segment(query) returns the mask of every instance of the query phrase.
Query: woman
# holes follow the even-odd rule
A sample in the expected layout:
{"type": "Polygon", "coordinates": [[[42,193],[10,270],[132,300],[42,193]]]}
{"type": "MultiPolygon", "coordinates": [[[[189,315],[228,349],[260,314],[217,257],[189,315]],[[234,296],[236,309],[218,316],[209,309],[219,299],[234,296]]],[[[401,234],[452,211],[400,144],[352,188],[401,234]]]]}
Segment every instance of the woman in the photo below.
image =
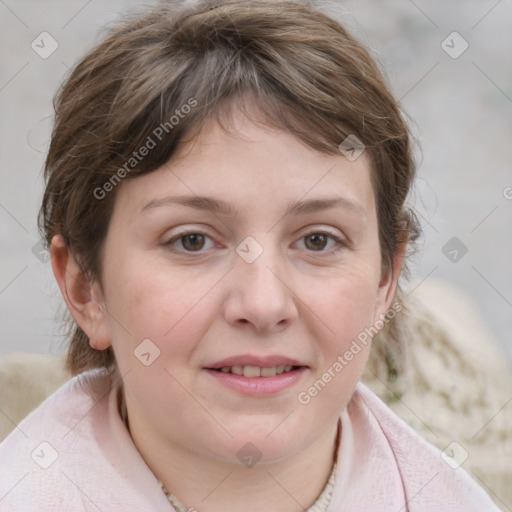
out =
{"type": "Polygon", "coordinates": [[[0,510],[143,510],[254,511],[497,510],[489,498],[461,468],[454,469],[359,382],[375,335],[401,310],[397,285],[408,247],[418,234],[413,215],[404,206],[414,175],[409,134],[396,103],[368,52],[332,19],[301,2],[235,0],[227,3],[205,0],[188,6],[169,2],[126,20],[76,66],[57,97],[55,126],[45,169],[47,183],[41,210],[41,227],[50,249],[53,271],[74,322],[67,364],[76,377],[48,399],[0,445],[0,510]]]}

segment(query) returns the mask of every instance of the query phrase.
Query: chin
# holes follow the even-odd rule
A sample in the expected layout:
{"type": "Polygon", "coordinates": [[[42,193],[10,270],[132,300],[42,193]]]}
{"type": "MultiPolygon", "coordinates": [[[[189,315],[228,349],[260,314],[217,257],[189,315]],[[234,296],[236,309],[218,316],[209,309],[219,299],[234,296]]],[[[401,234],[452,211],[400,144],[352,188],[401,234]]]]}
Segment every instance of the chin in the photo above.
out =
{"type": "Polygon", "coordinates": [[[282,461],[304,450],[308,444],[308,439],[304,438],[304,431],[284,426],[283,418],[287,416],[283,414],[264,419],[254,416],[243,421],[237,422],[237,425],[227,429],[233,437],[224,436],[221,447],[218,443],[215,447],[215,457],[228,463],[250,467],[256,464],[274,464],[282,461]]]}

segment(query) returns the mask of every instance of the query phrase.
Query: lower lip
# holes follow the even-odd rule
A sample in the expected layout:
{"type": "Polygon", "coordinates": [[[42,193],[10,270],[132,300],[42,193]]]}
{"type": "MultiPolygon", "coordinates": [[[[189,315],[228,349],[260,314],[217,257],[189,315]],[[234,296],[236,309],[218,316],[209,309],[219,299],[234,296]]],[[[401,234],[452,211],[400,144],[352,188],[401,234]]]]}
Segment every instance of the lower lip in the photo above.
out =
{"type": "Polygon", "coordinates": [[[267,396],[276,394],[297,384],[303,376],[308,367],[302,367],[292,371],[271,377],[253,377],[251,378],[209,369],[204,370],[217,380],[221,384],[239,393],[250,396],[267,396]]]}

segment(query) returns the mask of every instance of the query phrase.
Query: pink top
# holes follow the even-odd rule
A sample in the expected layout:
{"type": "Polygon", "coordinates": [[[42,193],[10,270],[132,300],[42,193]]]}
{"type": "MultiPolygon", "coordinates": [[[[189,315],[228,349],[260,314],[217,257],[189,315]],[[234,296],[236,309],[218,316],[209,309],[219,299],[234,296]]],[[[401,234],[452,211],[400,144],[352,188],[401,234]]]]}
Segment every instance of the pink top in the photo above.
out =
{"type": "MultiPolygon", "coordinates": [[[[118,512],[145,511],[174,511],[153,474],[137,450],[119,414],[116,387],[111,385],[111,379],[98,370],[92,370],[70,380],[37,408],[0,444],[0,512],[43,511],[81,512],[86,511],[118,512]],[[84,381],[94,390],[92,396],[80,385],[84,381]]],[[[349,404],[340,417],[342,427],[333,492],[326,512],[493,512],[499,510],[487,495],[460,466],[455,470],[443,460],[440,451],[429,444],[400,419],[368,388],[359,383],[349,404]]]]}

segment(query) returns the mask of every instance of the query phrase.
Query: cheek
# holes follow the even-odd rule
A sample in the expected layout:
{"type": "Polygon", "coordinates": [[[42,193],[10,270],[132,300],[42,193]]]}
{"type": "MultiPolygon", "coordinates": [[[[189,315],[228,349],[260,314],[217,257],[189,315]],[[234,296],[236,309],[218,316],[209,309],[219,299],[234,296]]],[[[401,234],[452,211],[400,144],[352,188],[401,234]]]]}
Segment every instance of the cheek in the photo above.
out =
{"type": "Polygon", "coordinates": [[[376,280],[372,278],[372,273],[359,268],[359,270],[346,271],[338,277],[331,278],[324,287],[316,289],[313,296],[310,295],[310,303],[315,305],[311,308],[323,322],[329,334],[328,338],[329,352],[340,350],[363,330],[371,324],[375,304],[377,287],[376,280]]]}
{"type": "Polygon", "coordinates": [[[174,359],[179,359],[185,354],[192,351],[197,340],[201,338],[203,331],[209,323],[211,316],[215,314],[215,309],[208,300],[210,291],[218,280],[217,276],[209,276],[206,272],[172,271],[168,267],[157,262],[149,262],[142,259],[124,259],[119,265],[111,266],[106,285],[107,307],[110,313],[109,322],[113,346],[119,363],[133,355],[133,351],[144,339],[149,339],[156,344],[163,355],[171,351],[174,359]]]}
{"type": "Polygon", "coordinates": [[[303,425],[315,432],[323,425],[333,423],[347,404],[364,370],[371,347],[371,338],[364,330],[371,324],[376,288],[375,279],[369,269],[353,268],[334,278],[323,288],[322,292],[310,297],[317,307],[316,313],[321,322],[317,322],[316,339],[318,354],[318,364],[312,371],[310,376],[298,392],[296,400],[303,425]]]}
{"type": "Polygon", "coordinates": [[[353,270],[336,278],[318,294],[309,298],[316,306],[320,322],[316,333],[317,348],[321,353],[318,358],[319,364],[314,368],[310,377],[297,396],[297,401],[306,416],[306,421],[310,421],[311,412],[315,410],[315,420],[325,422],[334,421],[348,402],[356,385],[364,370],[371,347],[371,337],[366,330],[371,324],[374,307],[376,288],[375,279],[370,271],[366,272],[362,269],[353,270]]]}

